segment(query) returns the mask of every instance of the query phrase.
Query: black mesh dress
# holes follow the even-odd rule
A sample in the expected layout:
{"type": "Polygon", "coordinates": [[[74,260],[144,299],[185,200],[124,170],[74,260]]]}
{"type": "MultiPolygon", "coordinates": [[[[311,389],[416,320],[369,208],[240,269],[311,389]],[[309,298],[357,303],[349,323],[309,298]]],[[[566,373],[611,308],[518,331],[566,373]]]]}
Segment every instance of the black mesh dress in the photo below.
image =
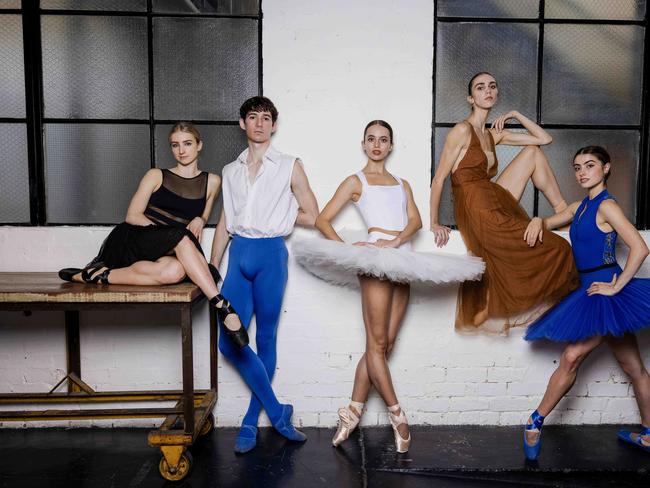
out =
{"type": "Polygon", "coordinates": [[[200,251],[200,243],[186,227],[191,220],[202,215],[205,208],[207,191],[208,173],[202,172],[194,178],[183,178],[166,169],[162,169],[162,184],[151,196],[143,214],[155,224],[146,226],[134,225],[124,222],[116,226],[107,237],[93,263],[101,262],[110,269],[126,267],[138,261],[155,261],[161,257],[170,254],[183,237],[188,236],[200,251]]]}

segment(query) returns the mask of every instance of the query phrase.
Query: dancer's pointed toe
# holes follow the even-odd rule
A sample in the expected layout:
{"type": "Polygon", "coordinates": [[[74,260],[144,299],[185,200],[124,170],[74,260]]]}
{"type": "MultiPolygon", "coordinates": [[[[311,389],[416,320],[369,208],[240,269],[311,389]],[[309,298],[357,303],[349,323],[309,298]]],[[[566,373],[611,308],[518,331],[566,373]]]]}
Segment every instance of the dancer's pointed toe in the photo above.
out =
{"type": "Polygon", "coordinates": [[[273,425],[277,432],[289,440],[297,442],[303,442],[307,440],[307,436],[302,432],[296,429],[291,422],[291,418],[293,413],[293,407],[290,405],[282,405],[282,413],[280,417],[273,425]]]}
{"type": "Polygon", "coordinates": [[[256,447],[257,435],[257,427],[250,425],[242,425],[239,432],[235,443],[234,452],[240,454],[244,454],[250,451],[256,447]]]}

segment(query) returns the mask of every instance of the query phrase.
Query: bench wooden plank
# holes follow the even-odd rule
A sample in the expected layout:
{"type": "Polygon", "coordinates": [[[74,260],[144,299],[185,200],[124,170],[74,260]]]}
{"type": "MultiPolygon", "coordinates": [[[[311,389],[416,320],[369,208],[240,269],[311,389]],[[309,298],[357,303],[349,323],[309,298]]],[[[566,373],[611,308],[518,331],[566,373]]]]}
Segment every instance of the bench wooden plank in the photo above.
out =
{"type": "Polygon", "coordinates": [[[151,303],[174,303],[183,302],[190,303],[201,295],[200,289],[194,284],[190,282],[185,282],[173,285],[159,286],[101,285],[65,282],[60,279],[56,273],[48,272],[0,272],[0,302],[11,303],[151,303]]]}

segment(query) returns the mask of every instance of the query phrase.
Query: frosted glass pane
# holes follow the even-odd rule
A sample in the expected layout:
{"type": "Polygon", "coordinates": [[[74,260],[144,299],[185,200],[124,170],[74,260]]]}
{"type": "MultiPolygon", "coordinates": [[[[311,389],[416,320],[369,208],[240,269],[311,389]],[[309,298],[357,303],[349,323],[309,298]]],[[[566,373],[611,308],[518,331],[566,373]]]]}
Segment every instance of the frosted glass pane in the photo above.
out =
{"type": "Polygon", "coordinates": [[[437,16],[462,17],[484,17],[507,18],[539,18],[539,0],[437,0],[437,16]]]}
{"type": "MultiPolygon", "coordinates": [[[[572,165],[574,153],[580,148],[589,145],[600,145],[606,148],[612,159],[612,172],[608,182],[608,189],[616,198],[628,218],[634,223],[636,214],[636,191],[639,156],[639,133],[634,131],[579,130],[548,130],[554,139],[552,144],[544,147],[550,162],[556,174],[560,188],[565,198],[568,203],[581,200],[585,197],[585,193],[576,182],[572,165]]],[[[550,205],[544,197],[540,194],[540,216],[547,216],[553,213],[550,205]]]]}
{"type": "Polygon", "coordinates": [[[21,0],[0,0],[0,9],[20,9],[21,7],[21,0]]]}
{"type": "Polygon", "coordinates": [[[153,12],[197,14],[211,14],[216,13],[221,14],[244,15],[259,15],[259,0],[162,0],[153,0],[153,12]]]}
{"type": "Polygon", "coordinates": [[[154,37],[155,111],[157,119],[226,120],[239,120],[238,109],[245,99],[258,94],[258,21],[251,19],[219,18],[155,18],[154,23],[154,37]]]}
{"type": "Polygon", "coordinates": [[[0,66],[3,66],[0,70],[0,117],[25,118],[25,88],[22,20],[20,15],[1,15],[0,20],[0,66]]]}
{"type": "Polygon", "coordinates": [[[644,29],[639,26],[609,25],[551,25],[547,24],[545,28],[542,94],[542,121],[547,123],[592,124],[640,124],[644,29]]]}
{"type": "Polygon", "coordinates": [[[3,149],[0,153],[0,166],[2,170],[2,178],[0,178],[0,223],[28,223],[30,219],[29,179],[26,124],[0,124],[0,145],[3,149]]]}
{"type": "MultiPolygon", "coordinates": [[[[220,175],[224,166],[234,160],[248,146],[244,131],[238,126],[197,125],[203,141],[203,147],[199,161],[199,168],[220,175]]],[[[173,167],[176,163],[169,148],[168,135],[171,125],[157,125],[155,131],[156,167],[167,168],[173,167]]],[[[217,223],[221,212],[221,198],[215,203],[209,223],[217,223]]]]}
{"type": "Polygon", "coordinates": [[[147,0],[41,0],[41,8],[46,9],[86,10],[117,11],[146,11],[147,7],[147,0]]]}
{"type": "Polygon", "coordinates": [[[499,85],[499,101],[493,113],[501,113],[515,108],[532,119],[536,119],[537,60],[538,25],[514,23],[439,23],[437,35],[436,101],[435,110],[436,122],[457,122],[469,115],[469,106],[466,101],[468,80],[477,72],[488,71],[494,75],[499,85]],[[480,46],[480,55],[477,54],[477,46],[480,46]]]}
{"type": "Polygon", "coordinates": [[[129,202],[144,174],[151,166],[149,139],[149,127],[144,125],[81,124],[46,124],[44,133],[47,223],[80,223],[97,224],[117,223],[124,220],[129,202]]]}
{"type": "MultiPolygon", "coordinates": [[[[218,0],[217,7],[218,13],[229,14],[242,14],[257,15],[259,12],[259,0],[218,0]]],[[[204,3],[209,0],[202,0],[204,3]]]]}
{"type": "Polygon", "coordinates": [[[646,0],[545,0],[545,18],[584,19],[627,20],[643,20],[645,14],[646,4],[646,0]]]}
{"type": "Polygon", "coordinates": [[[147,18],[88,16],[42,16],[43,84],[45,116],[52,118],[148,118],[147,18]]]}
{"type": "MultiPolygon", "coordinates": [[[[440,207],[440,214],[439,218],[440,222],[446,225],[455,225],[454,211],[452,198],[451,179],[447,178],[443,191],[440,207]]],[[[499,166],[497,176],[492,180],[495,181],[502,172],[523,148],[522,147],[501,145],[496,145],[496,154],[499,166]]],[[[520,204],[531,217],[533,215],[534,203],[534,186],[529,181],[520,200],[520,204]]],[[[435,161],[437,165],[444,146],[444,141],[451,128],[435,128],[435,161]]],[[[519,132],[517,129],[512,132],[519,132]]]]}
{"type": "MultiPolygon", "coordinates": [[[[443,191],[439,207],[439,214],[438,219],[440,224],[445,225],[455,225],[453,199],[450,178],[447,178],[444,184],[443,191]]],[[[434,163],[436,170],[444,146],[444,142],[450,128],[444,127],[445,128],[439,127],[434,129],[435,137],[435,146],[434,163]]]]}

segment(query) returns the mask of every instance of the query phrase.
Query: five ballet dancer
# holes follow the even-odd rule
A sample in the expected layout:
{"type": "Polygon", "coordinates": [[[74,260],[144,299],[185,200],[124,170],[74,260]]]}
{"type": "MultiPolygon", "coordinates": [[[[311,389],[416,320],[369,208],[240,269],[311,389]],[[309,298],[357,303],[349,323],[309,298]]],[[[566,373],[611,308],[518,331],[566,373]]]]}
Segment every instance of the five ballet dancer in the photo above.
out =
{"type": "Polygon", "coordinates": [[[367,346],[357,365],[350,404],[339,409],[339,426],[331,443],[338,447],[359,424],[371,387],[375,387],[387,407],[398,453],[408,451],[411,440],[407,419],[395,393],[387,361],[407,310],[411,282],[434,283],[460,281],[455,328],[459,330],[506,330],[513,325],[530,324],[525,339],[568,342],[542,400],[525,425],[523,445],[527,459],[536,459],[540,452],[542,422],[572,386],[583,359],[602,342],[607,342],[622,368],[631,378],[642,421],[640,432],[618,432],[621,439],[650,452],[650,376],[642,363],[634,332],[650,324],[650,280],[634,278],[649,250],[605,186],[613,165],[606,150],[598,145],[579,148],[572,162],[578,184],[588,193],[584,201],[566,205],[548,160],[539,147],[552,142],[549,133],[517,111],[506,112],[486,128],[489,112],[498,100],[499,87],[493,75],[484,71],[470,78],[467,99],[472,113],[449,131],[431,187],[430,228],[439,247],[446,245],[451,229],[439,224],[438,213],[444,179],[451,175],[456,223],[471,256],[411,252],[410,240],[423,225],[408,182],[388,172],[385,165],[393,147],[393,129],[386,121],[376,120],[366,124],[361,145],[367,157],[365,167],[345,179],[320,213],[301,161],[272,147],[271,141],[279,113],[268,97],[253,97],[242,104],[239,122],[249,145],[219,176],[200,171],[197,163],[203,142],[195,125],[183,121],[174,125],[168,136],[176,166],[167,170],[153,169],[146,172],[128,208],[126,219],[109,234],[95,259],[83,269],[65,268],[58,275],[68,281],[143,285],[176,283],[188,277],[206,294],[220,326],[219,350],[236,368],[252,392],[234,449],[243,454],[256,447],[258,417],[263,407],[275,429],[289,440],[303,442],[307,437],[291,424],[293,406],[279,403],[271,385],[276,365],[276,337],[287,274],[287,250],[283,242],[296,225],[316,227],[326,239],[339,242],[323,245],[323,238],[307,243],[299,262],[316,275],[334,282],[311,264],[326,262],[358,276],[367,346]],[[366,240],[345,245],[330,222],[349,201],[357,206],[369,231],[366,240]],[[529,180],[549,201],[556,213],[545,219],[528,217],[518,203],[529,180]],[[221,186],[224,205],[214,237],[210,262],[205,260],[200,245],[201,235],[221,186]],[[494,182],[497,169],[495,145],[523,146],[494,182]],[[619,235],[631,250],[624,269],[618,266],[613,248],[619,235]],[[218,266],[230,241],[228,268],[220,294],[218,266]],[[572,246],[548,230],[571,223],[572,246]],[[256,317],[256,352],[250,348],[247,330],[254,313],[256,317]],[[515,133],[503,128],[508,120],[514,119],[527,130],[515,133]],[[441,279],[441,272],[452,265],[457,274],[441,279]]]}

